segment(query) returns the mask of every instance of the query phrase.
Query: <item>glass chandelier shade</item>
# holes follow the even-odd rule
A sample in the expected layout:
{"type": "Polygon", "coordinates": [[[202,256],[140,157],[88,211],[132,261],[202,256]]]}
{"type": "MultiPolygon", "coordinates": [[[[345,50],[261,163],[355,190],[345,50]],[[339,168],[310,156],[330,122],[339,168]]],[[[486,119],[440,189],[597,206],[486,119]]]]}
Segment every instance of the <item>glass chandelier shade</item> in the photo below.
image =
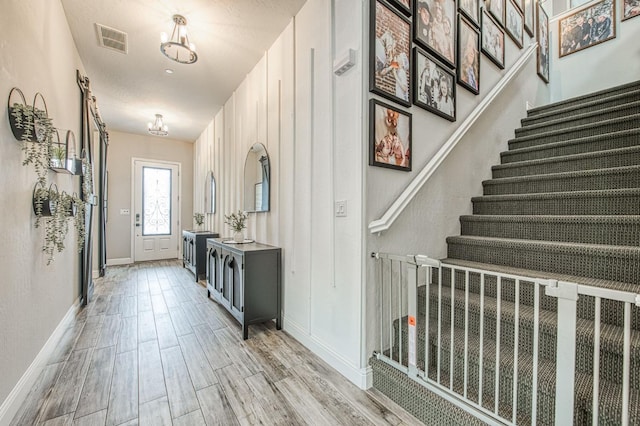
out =
{"type": "Polygon", "coordinates": [[[155,114],[155,120],[153,123],[149,122],[148,125],[148,132],[153,135],[158,136],[168,136],[168,128],[163,122],[163,116],[160,114],[155,114]]]}
{"type": "Polygon", "coordinates": [[[188,64],[196,63],[198,57],[196,53],[194,44],[190,43],[186,27],[187,19],[180,15],[174,15],[173,20],[175,24],[170,38],[166,33],[161,33],[161,42],[160,49],[163,54],[170,59],[179,63],[188,64]]]}

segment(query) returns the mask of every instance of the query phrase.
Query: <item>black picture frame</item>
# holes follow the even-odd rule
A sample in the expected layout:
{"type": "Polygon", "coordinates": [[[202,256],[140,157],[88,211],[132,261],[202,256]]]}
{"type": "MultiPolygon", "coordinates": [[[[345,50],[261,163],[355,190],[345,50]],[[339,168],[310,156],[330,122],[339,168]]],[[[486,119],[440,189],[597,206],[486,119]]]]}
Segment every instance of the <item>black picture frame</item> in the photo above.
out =
{"type": "Polygon", "coordinates": [[[456,65],[456,19],[457,11],[456,0],[414,0],[414,42],[439,58],[439,60],[454,69],[456,65]],[[432,25],[438,18],[442,21],[442,25],[436,26],[432,25]],[[436,34],[433,30],[437,30],[436,34]]]}
{"type": "Polygon", "coordinates": [[[514,42],[519,48],[523,48],[524,38],[524,19],[522,12],[513,0],[507,0],[506,4],[505,27],[507,33],[514,42]]]}
{"type": "Polygon", "coordinates": [[[413,52],[414,56],[413,59],[414,68],[413,73],[414,78],[413,87],[413,103],[417,106],[431,112],[452,122],[456,121],[456,78],[454,73],[447,67],[438,61],[434,56],[430,55],[424,50],[418,47],[414,47],[413,52]],[[444,81],[447,87],[447,93],[443,94],[442,89],[444,81]]]}
{"type": "Polygon", "coordinates": [[[534,37],[535,33],[534,34],[535,24],[535,9],[537,4],[537,0],[524,0],[524,8],[523,12],[524,20],[524,29],[530,37],[534,37]]]}
{"type": "Polygon", "coordinates": [[[458,0],[458,9],[460,13],[464,15],[467,19],[477,27],[480,28],[481,22],[481,15],[480,0],[458,0]]]}
{"type": "Polygon", "coordinates": [[[413,9],[412,4],[414,0],[389,0],[390,3],[403,13],[408,16],[411,16],[412,12],[413,9]]]}
{"type": "Polygon", "coordinates": [[[486,5],[487,9],[495,19],[498,24],[504,28],[505,26],[505,0],[487,0],[486,5]]]}
{"type": "Polygon", "coordinates": [[[405,171],[411,171],[412,136],[412,115],[403,110],[375,99],[370,99],[369,106],[369,165],[405,171]]]}
{"type": "Polygon", "coordinates": [[[599,2],[582,8],[576,11],[572,14],[564,17],[559,20],[559,57],[561,58],[568,55],[602,43],[610,40],[616,38],[616,2],[612,0],[603,0],[599,2]],[[592,27],[597,27],[595,31],[591,31],[592,27]]]}
{"type": "Polygon", "coordinates": [[[478,96],[480,89],[480,34],[477,28],[461,15],[458,15],[458,57],[457,82],[463,87],[478,96]]]}
{"type": "Polygon", "coordinates": [[[537,55],[537,74],[545,83],[549,83],[549,68],[550,64],[549,45],[549,19],[541,3],[537,3],[537,38],[538,42],[537,55]]]}
{"type": "Polygon", "coordinates": [[[412,30],[410,20],[396,10],[383,0],[373,0],[370,6],[370,39],[369,90],[374,93],[405,106],[410,106],[411,65],[410,61],[411,55],[411,38],[412,30]]]}
{"type": "Polygon", "coordinates": [[[482,19],[482,44],[481,49],[484,55],[492,61],[497,66],[501,69],[505,69],[505,36],[504,31],[491,15],[485,10],[483,10],[482,19]]]}
{"type": "Polygon", "coordinates": [[[625,21],[632,18],[640,15],[640,3],[636,0],[623,0],[622,4],[623,8],[622,18],[621,21],[625,21]]]}

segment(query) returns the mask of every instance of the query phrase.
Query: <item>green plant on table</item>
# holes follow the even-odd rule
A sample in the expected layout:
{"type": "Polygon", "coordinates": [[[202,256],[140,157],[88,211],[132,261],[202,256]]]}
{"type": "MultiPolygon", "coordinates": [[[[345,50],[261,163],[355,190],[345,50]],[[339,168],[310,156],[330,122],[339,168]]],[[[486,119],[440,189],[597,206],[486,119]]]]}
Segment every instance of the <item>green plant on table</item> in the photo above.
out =
{"type": "Polygon", "coordinates": [[[225,224],[229,225],[235,232],[239,232],[246,228],[246,221],[248,217],[247,213],[240,210],[239,209],[236,213],[232,213],[224,216],[225,220],[224,219],[225,224]]]}

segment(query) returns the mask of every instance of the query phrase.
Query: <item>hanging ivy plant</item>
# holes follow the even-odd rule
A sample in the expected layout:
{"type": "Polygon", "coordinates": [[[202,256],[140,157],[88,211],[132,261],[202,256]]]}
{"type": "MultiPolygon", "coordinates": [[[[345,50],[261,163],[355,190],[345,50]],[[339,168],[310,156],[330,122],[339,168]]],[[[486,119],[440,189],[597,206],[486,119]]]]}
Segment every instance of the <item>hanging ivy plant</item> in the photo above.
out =
{"type": "Polygon", "coordinates": [[[21,131],[21,148],[25,155],[22,165],[33,165],[35,171],[38,177],[38,183],[45,184],[47,180],[47,174],[50,163],[51,155],[51,146],[55,130],[52,121],[48,116],[47,111],[30,105],[14,103],[10,108],[13,119],[12,126],[21,131]]]}
{"type": "Polygon", "coordinates": [[[88,203],[92,203],[93,189],[93,174],[92,165],[89,161],[85,151],[83,150],[82,155],[82,169],[83,173],[82,188],[84,201],[88,203]]]}
{"type": "Polygon", "coordinates": [[[85,202],[81,199],[75,193],[71,196],[74,207],[76,208],[75,214],[73,218],[74,226],[76,230],[77,242],[77,246],[78,252],[81,252],[84,247],[84,244],[86,236],[85,221],[86,217],[85,216],[86,206],[85,202]]]}

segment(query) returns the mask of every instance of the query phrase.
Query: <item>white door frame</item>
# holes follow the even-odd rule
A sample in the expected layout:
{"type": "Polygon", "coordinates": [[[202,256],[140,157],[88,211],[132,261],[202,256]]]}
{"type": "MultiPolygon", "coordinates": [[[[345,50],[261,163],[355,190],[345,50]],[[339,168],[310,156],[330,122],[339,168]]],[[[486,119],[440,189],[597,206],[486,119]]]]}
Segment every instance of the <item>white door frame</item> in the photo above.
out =
{"type": "Polygon", "coordinates": [[[131,237],[130,246],[131,258],[132,262],[136,262],[135,255],[135,165],[136,161],[140,161],[177,166],[178,170],[178,204],[177,208],[178,222],[178,228],[176,228],[178,252],[177,258],[180,259],[182,255],[181,251],[182,247],[181,243],[182,237],[180,230],[181,228],[181,211],[182,195],[181,197],[182,180],[181,163],[169,161],[145,158],[137,157],[132,157],[131,166],[131,187],[130,222],[130,233],[131,237]]]}

